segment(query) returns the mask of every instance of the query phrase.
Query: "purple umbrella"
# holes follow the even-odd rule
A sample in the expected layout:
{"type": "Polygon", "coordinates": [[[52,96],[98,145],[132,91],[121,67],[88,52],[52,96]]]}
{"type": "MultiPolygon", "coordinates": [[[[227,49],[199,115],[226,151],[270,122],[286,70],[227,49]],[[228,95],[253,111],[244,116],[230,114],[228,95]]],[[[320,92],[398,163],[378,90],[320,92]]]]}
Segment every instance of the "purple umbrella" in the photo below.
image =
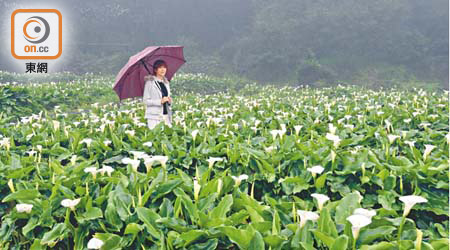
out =
{"type": "Polygon", "coordinates": [[[113,89],[118,94],[120,101],[123,99],[143,96],[144,86],[145,85],[144,78],[146,75],[153,74],[152,66],[156,60],[160,59],[165,61],[168,68],[165,76],[170,81],[175,73],[186,61],[183,54],[183,46],[149,46],[140,52],[130,58],[126,65],[121,69],[116,77],[116,80],[113,89]]]}

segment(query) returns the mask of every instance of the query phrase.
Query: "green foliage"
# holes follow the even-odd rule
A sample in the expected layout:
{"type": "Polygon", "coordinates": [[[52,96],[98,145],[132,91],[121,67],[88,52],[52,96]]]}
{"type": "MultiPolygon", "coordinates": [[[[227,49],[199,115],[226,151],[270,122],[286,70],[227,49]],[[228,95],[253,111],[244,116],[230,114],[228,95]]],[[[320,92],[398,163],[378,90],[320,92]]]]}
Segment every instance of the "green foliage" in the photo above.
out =
{"type": "MultiPolygon", "coordinates": [[[[353,246],[358,249],[394,249],[398,246],[413,249],[419,228],[423,234],[422,249],[442,249],[448,246],[448,155],[449,145],[448,122],[448,92],[431,93],[421,89],[406,91],[395,89],[373,91],[354,86],[338,86],[331,88],[261,86],[253,84],[242,85],[238,96],[222,90],[209,95],[181,93],[174,98],[175,113],[173,128],[160,124],[152,131],[146,127],[142,102],[127,99],[120,108],[110,104],[90,103],[107,84],[99,77],[80,86],[65,83],[22,86],[30,91],[52,92],[57,100],[66,99],[66,103],[75,103],[79,95],[65,95],[64,86],[81,87],[86,95],[79,106],[91,107],[88,114],[68,113],[73,107],[65,106],[45,112],[32,123],[21,123],[14,126],[0,126],[0,249],[17,249],[17,244],[27,249],[85,249],[89,241],[95,238],[104,241],[103,249],[231,249],[349,249],[353,246]],[[361,228],[356,240],[348,218],[358,207],[376,211],[369,224],[361,228]],[[411,194],[422,195],[428,202],[415,204],[402,225],[401,241],[396,241],[404,207],[398,197],[411,194]],[[168,156],[165,166],[155,161],[150,167],[147,156],[168,156]],[[318,201],[311,196],[315,193],[326,195],[329,199],[319,211],[318,201]],[[306,210],[317,214],[317,218],[305,221],[297,210],[306,210]],[[17,204],[33,204],[30,213],[18,211],[17,204]],[[135,158],[140,162],[136,167],[123,163],[123,158],[135,158]],[[62,205],[65,199],[79,199],[72,209],[62,205]],[[323,166],[323,172],[312,175],[310,167],[323,166]],[[208,160],[213,157],[223,158],[210,166],[208,160]],[[425,158],[424,153],[429,144],[435,146],[425,158]],[[107,165],[114,170],[109,174],[104,171],[107,165]],[[339,137],[337,145],[329,134],[339,137]],[[194,141],[193,132],[199,130],[194,141]]],[[[187,81],[199,81],[200,76],[180,76],[173,81],[174,88],[187,81]]],[[[208,86],[223,90],[218,81],[208,86]]],[[[0,124],[6,124],[6,117],[0,117],[0,124]]],[[[204,80],[205,85],[211,83],[211,79],[204,80]]]]}

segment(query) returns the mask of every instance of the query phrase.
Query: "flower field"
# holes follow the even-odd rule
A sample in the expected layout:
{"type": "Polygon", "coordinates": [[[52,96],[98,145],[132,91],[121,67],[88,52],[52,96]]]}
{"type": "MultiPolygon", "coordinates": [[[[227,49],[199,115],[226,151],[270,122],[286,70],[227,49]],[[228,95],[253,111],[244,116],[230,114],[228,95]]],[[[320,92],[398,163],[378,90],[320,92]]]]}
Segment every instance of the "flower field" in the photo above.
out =
{"type": "Polygon", "coordinates": [[[153,131],[147,128],[143,104],[139,99],[126,101],[119,107],[111,85],[112,78],[94,77],[72,81],[14,86],[26,90],[33,100],[40,100],[34,110],[16,110],[28,114],[14,119],[14,105],[8,110],[0,108],[0,249],[337,249],[424,249],[449,249],[449,122],[448,91],[429,92],[419,89],[404,91],[393,89],[370,90],[352,86],[341,86],[317,89],[304,86],[265,86],[197,75],[180,75],[172,80],[174,120],[173,128],[160,123],[153,131]],[[193,85],[194,92],[186,92],[193,85]]]}

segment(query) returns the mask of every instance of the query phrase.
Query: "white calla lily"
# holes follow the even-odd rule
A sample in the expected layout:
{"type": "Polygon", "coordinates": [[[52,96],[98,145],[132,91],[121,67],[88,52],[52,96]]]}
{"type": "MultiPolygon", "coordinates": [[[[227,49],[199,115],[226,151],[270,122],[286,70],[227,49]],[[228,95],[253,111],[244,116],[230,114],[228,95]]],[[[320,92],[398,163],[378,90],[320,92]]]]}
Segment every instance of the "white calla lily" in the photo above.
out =
{"type": "Polygon", "coordinates": [[[213,166],[215,162],[222,162],[224,159],[220,157],[211,157],[207,160],[209,164],[208,168],[209,167],[210,170],[213,166]]]}
{"type": "Polygon", "coordinates": [[[297,210],[297,215],[299,215],[300,219],[300,228],[301,228],[305,225],[308,220],[315,221],[318,219],[319,219],[319,215],[315,212],[308,211],[304,210],[297,210]]]}
{"type": "Polygon", "coordinates": [[[85,173],[91,173],[93,177],[94,181],[96,178],[97,168],[95,167],[86,167],[84,170],[85,173]]]}
{"type": "Polygon", "coordinates": [[[354,214],[347,217],[347,219],[352,225],[352,232],[355,240],[355,242],[358,237],[360,229],[368,225],[372,222],[370,217],[365,216],[360,214],[354,214]]]}
{"type": "Polygon", "coordinates": [[[405,204],[403,216],[407,216],[414,205],[418,203],[424,203],[428,201],[427,199],[421,196],[413,195],[410,195],[406,196],[402,196],[398,199],[401,201],[405,204]]]}
{"type": "Polygon", "coordinates": [[[152,156],[152,160],[153,159],[156,161],[160,162],[163,168],[166,169],[166,163],[168,160],[168,156],[156,155],[157,156],[152,156]]]}
{"type": "Polygon", "coordinates": [[[200,130],[196,129],[191,132],[191,133],[193,140],[194,142],[197,135],[199,132],[199,131],[200,130]]]}
{"type": "Polygon", "coordinates": [[[101,240],[96,238],[91,238],[88,242],[87,248],[90,249],[101,249],[101,248],[104,244],[105,243],[101,240]]]}
{"type": "Polygon", "coordinates": [[[423,160],[425,161],[433,149],[437,147],[436,146],[428,144],[425,145],[425,150],[423,154],[423,160]]]}
{"type": "Polygon", "coordinates": [[[321,211],[323,207],[323,204],[327,201],[331,199],[327,196],[327,195],[315,193],[314,193],[310,195],[316,199],[318,203],[318,207],[319,211],[321,211]]]}
{"type": "Polygon", "coordinates": [[[89,138],[86,138],[82,140],[81,139],[80,143],[85,143],[87,146],[88,148],[90,146],[93,140],[89,138]]]}
{"type": "Polygon", "coordinates": [[[356,208],[353,212],[353,214],[357,214],[367,216],[365,217],[371,218],[376,215],[376,211],[374,210],[370,210],[362,208],[356,208]]]}
{"type": "Polygon", "coordinates": [[[298,135],[300,131],[303,126],[301,125],[296,125],[295,127],[294,125],[295,132],[297,136],[298,136],[298,135]]]}
{"type": "Polygon", "coordinates": [[[104,166],[96,171],[99,172],[100,172],[103,176],[105,172],[107,173],[110,178],[111,174],[114,170],[111,166],[106,165],[102,165],[104,166]]]}
{"type": "Polygon", "coordinates": [[[326,134],[326,139],[333,141],[333,145],[335,148],[339,146],[341,139],[340,140],[339,136],[329,133],[326,134]]]}
{"type": "Polygon", "coordinates": [[[122,159],[122,163],[125,164],[130,164],[135,172],[136,170],[137,172],[137,169],[140,163],[140,160],[131,159],[131,158],[126,157],[122,159]]]}
{"type": "Polygon", "coordinates": [[[75,206],[78,205],[81,199],[79,198],[74,200],[68,199],[64,199],[61,201],[61,205],[64,207],[67,207],[71,209],[71,210],[75,210],[75,206]]]}
{"type": "Polygon", "coordinates": [[[389,134],[388,137],[389,143],[391,144],[397,139],[401,137],[397,135],[395,135],[389,134]]]}
{"type": "Polygon", "coordinates": [[[314,179],[317,174],[321,174],[324,170],[324,168],[322,166],[318,165],[314,166],[309,168],[307,168],[307,171],[311,172],[311,174],[313,175],[314,179]]]}
{"type": "Polygon", "coordinates": [[[16,204],[16,210],[20,213],[24,213],[22,212],[29,213],[30,213],[32,209],[33,205],[31,204],[19,203],[21,204],[16,204]]]}
{"type": "Polygon", "coordinates": [[[239,176],[238,177],[234,176],[231,177],[235,180],[235,185],[238,186],[239,186],[242,180],[244,180],[248,179],[248,175],[244,174],[239,176]]]}

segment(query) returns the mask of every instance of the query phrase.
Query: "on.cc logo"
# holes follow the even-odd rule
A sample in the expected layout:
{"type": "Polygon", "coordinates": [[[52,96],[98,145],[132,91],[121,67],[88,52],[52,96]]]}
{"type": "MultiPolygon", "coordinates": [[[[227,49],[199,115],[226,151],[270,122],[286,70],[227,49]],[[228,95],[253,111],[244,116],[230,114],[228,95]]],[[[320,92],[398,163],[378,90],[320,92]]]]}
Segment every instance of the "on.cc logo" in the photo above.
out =
{"type": "Polygon", "coordinates": [[[11,54],[17,59],[57,59],[62,53],[62,15],[57,9],[16,9],[11,16],[11,54]]]}

